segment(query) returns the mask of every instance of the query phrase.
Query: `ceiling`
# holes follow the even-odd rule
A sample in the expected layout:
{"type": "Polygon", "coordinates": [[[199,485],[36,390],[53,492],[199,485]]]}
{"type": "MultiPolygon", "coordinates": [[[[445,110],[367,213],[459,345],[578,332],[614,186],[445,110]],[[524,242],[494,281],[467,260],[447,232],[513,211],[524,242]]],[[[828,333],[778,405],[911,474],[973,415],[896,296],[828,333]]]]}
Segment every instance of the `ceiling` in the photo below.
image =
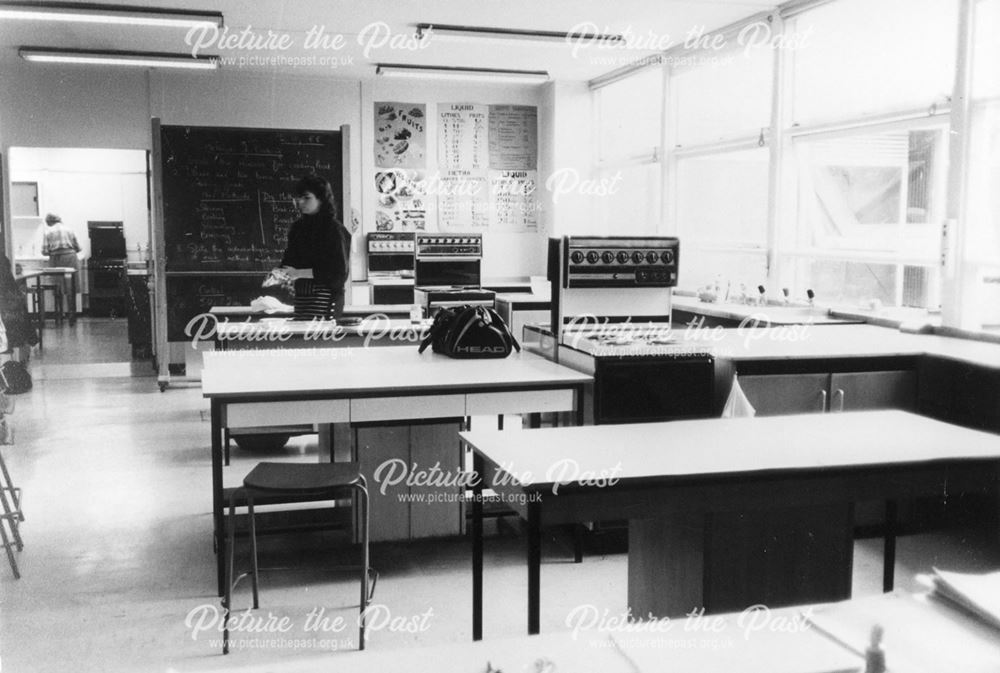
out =
{"type": "Polygon", "coordinates": [[[215,34],[191,35],[182,28],[122,27],[71,23],[0,20],[0,48],[7,59],[15,57],[18,46],[128,50],[191,53],[193,43],[203,43],[201,53],[237,59],[223,65],[224,69],[361,79],[373,78],[376,63],[388,63],[532,70],[545,69],[556,80],[588,80],[685,40],[691,30],[712,30],[773,6],[756,0],[378,0],[220,0],[105,0],[100,4],[222,11],[226,28],[218,35],[239,43],[222,48],[215,34]],[[627,49],[522,40],[449,39],[438,36],[418,43],[413,37],[417,23],[431,23],[556,31],[581,30],[623,34],[630,40],[627,49]],[[305,44],[310,33],[331,39],[341,33],[341,44],[332,48],[305,44]]]}

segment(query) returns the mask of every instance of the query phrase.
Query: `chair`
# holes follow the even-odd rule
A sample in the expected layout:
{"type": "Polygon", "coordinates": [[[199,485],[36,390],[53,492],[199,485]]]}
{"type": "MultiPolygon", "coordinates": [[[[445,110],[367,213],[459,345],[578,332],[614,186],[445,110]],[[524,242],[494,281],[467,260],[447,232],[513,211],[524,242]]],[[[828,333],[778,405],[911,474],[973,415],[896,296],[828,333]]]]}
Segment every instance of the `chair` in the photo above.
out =
{"type": "Polygon", "coordinates": [[[362,569],[359,616],[359,649],[363,651],[365,644],[365,613],[370,599],[369,584],[369,503],[367,485],[357,463],[320,463],[310,464],[279,462],[261,462],[244,478],[243,487],[230,493],[225,595],[223,604],[224,614],[223,655],[229,651],[229,633],[228,624],[234,585],[240,578],[234,578],[235,536],[235,508],[239,499],[245,498],[248,513],[252,563],[251,572],[254,610],[259,607],[258,592],[258,569],[254,497],[290,496],[299,501],[333,500],[352,491],[357,494],[360,511],[359,521],[362,551],[362,569]]]}

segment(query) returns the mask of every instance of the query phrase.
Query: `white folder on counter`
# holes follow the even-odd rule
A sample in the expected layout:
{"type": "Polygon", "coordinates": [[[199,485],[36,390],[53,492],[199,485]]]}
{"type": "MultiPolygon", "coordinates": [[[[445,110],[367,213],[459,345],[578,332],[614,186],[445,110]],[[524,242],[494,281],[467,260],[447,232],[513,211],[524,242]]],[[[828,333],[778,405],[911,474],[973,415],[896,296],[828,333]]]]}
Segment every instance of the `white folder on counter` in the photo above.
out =
{"type": "Polygon", "coordinates": [[[722,418],[749,417],[754,417],[757,412],[746,396],[739,383],[738,379],[734,374],[731,390],[723,410],[722,418]]]}

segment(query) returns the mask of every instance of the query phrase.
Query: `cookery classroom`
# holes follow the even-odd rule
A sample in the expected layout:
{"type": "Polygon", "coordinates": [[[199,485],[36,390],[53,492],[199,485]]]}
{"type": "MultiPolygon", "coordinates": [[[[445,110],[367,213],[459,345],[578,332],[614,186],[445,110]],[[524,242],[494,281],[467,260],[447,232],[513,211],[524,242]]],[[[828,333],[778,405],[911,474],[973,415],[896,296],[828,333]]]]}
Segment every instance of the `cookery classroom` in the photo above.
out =
{"type": "Polygon", "coordinates": [[[1000,0],[626,0],[622,2],[233,0],[0,1],[0,545],[0,665],[11,671],[435,671],[765,672],[1000,670],[1000,43],[1000,0]]]}

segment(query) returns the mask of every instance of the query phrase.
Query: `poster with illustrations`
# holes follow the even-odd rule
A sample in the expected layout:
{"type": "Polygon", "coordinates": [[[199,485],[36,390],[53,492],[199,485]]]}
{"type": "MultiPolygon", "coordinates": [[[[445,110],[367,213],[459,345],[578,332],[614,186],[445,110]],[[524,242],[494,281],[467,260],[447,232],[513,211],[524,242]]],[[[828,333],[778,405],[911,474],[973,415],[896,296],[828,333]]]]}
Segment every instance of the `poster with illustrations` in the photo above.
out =
{"type": "Polygon", "coordinates": [[[375,102],[374,136],[375,166],[381,168],[426,168],[426,106],[422,104],[383,102],[375,102]]]}
{"type": "Polygon", "coordinates": [[[375,214],[375,231],[422,231],[426,229],[427,215],[425,190],[424,186],[425,176],[423,171],[404,169],[377,170],[374,177],[377,199],[375,214]]]}

